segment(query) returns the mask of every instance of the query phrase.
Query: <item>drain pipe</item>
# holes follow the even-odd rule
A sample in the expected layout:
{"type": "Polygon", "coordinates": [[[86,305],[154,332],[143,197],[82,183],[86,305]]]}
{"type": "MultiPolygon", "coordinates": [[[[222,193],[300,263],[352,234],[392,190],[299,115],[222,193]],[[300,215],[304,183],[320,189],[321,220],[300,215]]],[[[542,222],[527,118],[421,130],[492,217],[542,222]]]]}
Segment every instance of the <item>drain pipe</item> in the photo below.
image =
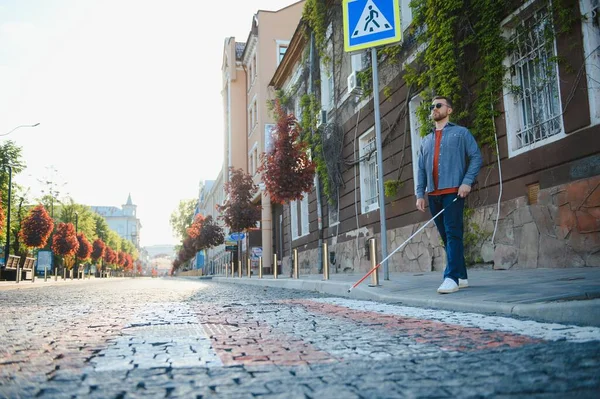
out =
{"type": "MultiPolygon", "coordinates": [[[[317,205],[318,240],[318,272],[323,273],[323,234],[322,211],[321,194],[319,177],[317,172],[315,172],[314,179],[314,183],[316,195],[317,205]]],[[[309,65],[309,85],[308,90],[309,94],[313,94],[314,90],[313,86],[314,84],[313,79],[314,57],[314,32],[311,32],[310,42],[309,65]]],[[[311,126],[311,135],[315,135],[314,126],[311,126]]]]}

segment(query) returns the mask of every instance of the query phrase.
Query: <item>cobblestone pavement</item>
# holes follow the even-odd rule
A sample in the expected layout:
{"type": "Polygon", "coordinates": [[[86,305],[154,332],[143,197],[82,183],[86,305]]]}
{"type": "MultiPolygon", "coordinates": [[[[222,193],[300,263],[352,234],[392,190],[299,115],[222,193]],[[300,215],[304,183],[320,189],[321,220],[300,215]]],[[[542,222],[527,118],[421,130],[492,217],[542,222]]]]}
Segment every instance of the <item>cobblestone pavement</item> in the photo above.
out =
{"type": "Polygon", "coordinates": [[[319,398],[349,398],[538,397],[542,398],[599,397],[600,391],[600,328],[540,323],[509,318],[404,307],[380,303],[323,296],[310,292],[191,280],[139,278],[81,282],[24,289],[0,290],[0,397],[79,398],[319,398]]]}

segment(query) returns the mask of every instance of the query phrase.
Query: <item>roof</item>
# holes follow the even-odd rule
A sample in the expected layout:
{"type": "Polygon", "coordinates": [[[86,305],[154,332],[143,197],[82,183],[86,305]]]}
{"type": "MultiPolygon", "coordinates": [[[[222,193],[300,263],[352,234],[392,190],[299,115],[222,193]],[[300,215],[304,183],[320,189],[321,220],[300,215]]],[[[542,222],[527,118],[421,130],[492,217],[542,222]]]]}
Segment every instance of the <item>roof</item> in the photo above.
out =
{"type": "Polygon", "coordinates": [[[128,198],[126,204],[127,205],[133,205],[131,197],[131,195],[129,192],[128,198]]]}
{"type": "Polygon", "coordinates": [[[106,217],[127,217],[124,214],[122,209],[112,206],[90,206],[91,210],[101,216],[106,217]]]}

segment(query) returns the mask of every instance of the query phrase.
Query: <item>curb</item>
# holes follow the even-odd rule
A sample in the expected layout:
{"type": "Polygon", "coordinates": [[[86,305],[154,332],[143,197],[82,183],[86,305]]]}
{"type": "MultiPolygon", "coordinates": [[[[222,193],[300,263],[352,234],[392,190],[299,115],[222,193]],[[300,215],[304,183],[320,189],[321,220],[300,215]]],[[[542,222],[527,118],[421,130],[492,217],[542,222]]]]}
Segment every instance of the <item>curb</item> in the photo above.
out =
{"type": "Polygon", "coordinates": [[[448,296],[440,296],[440,299],[428,299],[418,298],[402,295],[392,295],[382,292],[376,292],[376,290],[357,287],[348,293],[351,284],[343,282],[312,280],[299,280],[287,279],[283,280],[240,279],[220,277],[213,277],[212,281],[236,284],[241,284],[310,291],[342,297],[361,300],[371,300],[401,305],[445,310],[527,318],[542,322],[561,323],[600,327],[600,299],[593,299],[557,302],[546,302],[530,304],[515,304],[503,302],[497,302],[477,303],[451,300],[448,296]]]}

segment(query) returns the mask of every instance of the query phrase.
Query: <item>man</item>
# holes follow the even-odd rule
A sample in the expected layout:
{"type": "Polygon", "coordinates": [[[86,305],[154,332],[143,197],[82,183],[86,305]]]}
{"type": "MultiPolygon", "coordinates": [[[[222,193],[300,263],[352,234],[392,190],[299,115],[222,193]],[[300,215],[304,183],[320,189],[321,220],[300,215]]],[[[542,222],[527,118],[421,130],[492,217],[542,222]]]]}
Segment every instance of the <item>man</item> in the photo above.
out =
{"type": "Polygon", "coordinates": [[[427,191],[430,211],[433,216],[445,208],[447,209],[434,220],[445,247],[447,263],[444,273],[444,279],[437,291],[441,294],[453,293],[468,286],[467,273],[464,256],[463,231],[463,214],[465,198],[469,193],[482,165],[482,159],[478,145],[468,129],[449,122],[449,118],[452,113],[452,102],[448,97],[436,96],[430,106],[431,116],[435,123],[435,129],[423,139],[419,152],[416,197],[416,208],[423,213],[425,209],[424,195],[427,191]]]}

